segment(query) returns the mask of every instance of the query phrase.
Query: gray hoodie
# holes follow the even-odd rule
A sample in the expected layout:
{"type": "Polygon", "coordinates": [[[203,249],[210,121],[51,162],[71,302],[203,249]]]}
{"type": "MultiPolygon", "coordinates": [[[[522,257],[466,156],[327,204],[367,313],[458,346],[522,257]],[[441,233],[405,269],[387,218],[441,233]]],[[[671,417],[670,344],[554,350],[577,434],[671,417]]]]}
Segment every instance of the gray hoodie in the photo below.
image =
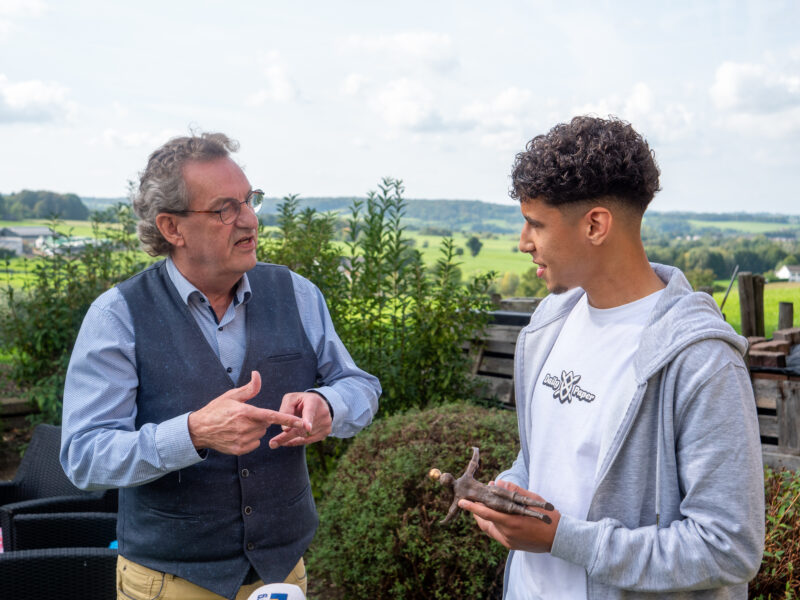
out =
{"type": "MultiPolygon", "coordinates": [[[[747,583],[759,569],[764,543],[764,486],[759,431],[751,383],[743,358],[747,342],[725,322],[712,298],[704,293],[694,293],[680,270],[653,263],[654,270],[667,285],[644,329],[633,364],[637,386],[607,455],[602,459],[586,521],[562,515],[553,544],[551,554],[586,568],[588,599],[679,598],[747,599],[747,583]]],[[[576,288],[564,294],[547,296],[519,335],[515,355],[515,384],[521,451],[511,468],[496,477],[527,488],[529,468],[528,404],[533,387],[569,312],[585,291],[576,288]]]]}

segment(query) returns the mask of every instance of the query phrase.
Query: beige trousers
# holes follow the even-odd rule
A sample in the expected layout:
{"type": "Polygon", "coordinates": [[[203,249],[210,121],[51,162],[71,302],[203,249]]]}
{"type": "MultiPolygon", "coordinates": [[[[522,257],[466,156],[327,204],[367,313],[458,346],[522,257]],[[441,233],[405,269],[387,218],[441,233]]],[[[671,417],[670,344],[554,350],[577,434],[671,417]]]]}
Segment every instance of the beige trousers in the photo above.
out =
{"type": "MultiPolygon", "coordinates": [[[[120,555],[117,564],[117,600],[225,600],[223,597],[174,575],[153,570],[131,561],[120,555]]],[[[307,591],[307,577],[303,559],[302,557],[284,582],[299,586],[305,595],[307,591]]],[[[259,587],[264,585],[264,581],[258,581],[252,584],[240,587],[235,600],[247,600],[250,594],[259,587]]]]}

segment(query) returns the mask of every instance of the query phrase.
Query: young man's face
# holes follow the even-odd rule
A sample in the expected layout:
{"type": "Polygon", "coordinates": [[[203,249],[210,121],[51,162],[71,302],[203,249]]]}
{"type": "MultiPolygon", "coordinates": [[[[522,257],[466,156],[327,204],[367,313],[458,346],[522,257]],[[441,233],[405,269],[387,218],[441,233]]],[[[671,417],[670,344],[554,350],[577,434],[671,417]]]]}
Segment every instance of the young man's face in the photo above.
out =
{"type": "Polygon", "coordinates": [[[580,211],[573,207],[564,209],[551,206],[540,199],[525,199],[521,204],[521,211],[525,221],[522,228],[519,245],[520,251],[531,255],[534,263],[538,264],[537,274],[545,283],[549,292],[558,294],[582,285],[587,266],[585,252],[586,244],[580,211]]]}

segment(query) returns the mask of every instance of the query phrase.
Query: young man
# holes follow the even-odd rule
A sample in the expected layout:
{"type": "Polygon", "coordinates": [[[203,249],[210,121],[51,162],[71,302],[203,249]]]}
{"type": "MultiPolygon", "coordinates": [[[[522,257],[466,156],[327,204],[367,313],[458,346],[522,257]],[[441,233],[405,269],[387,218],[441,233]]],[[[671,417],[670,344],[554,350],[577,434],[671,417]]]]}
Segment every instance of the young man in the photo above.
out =
{"type": "Polygon", "coordinates": [[[743,358],[747,343],[725,323],[710,295],[693,292],[680,270],[648,262],[640,237],[641,217],[659,187],[659,172],[647,143],[627,122],[579,116],[532,140],[514,162],[512,196],[519,199],[524,220],[519,249],[530,254],[551,294],[542,302],[519,337],[515,357],[515,380],[521,452],[511,468],[499,475],[495,484],[552,502],[551,525],[530,517],[501,514],[479,503],[461,501],[459,506],[472,511],[481,529],[511,550],[506,566],[505,600],[625,598],[747,598],[747,582],[757,573],[763,549],[764,505],[761,449],[753,393],[743,358]]]}

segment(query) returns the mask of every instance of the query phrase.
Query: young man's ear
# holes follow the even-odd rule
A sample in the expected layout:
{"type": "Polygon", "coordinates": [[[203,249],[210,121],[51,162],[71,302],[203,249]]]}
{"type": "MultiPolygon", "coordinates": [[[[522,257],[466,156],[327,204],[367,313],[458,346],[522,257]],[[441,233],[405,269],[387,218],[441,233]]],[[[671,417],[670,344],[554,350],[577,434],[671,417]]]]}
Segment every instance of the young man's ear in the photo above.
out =
{"type": "Polygon", "coordinates": [[[613,225],[613,215],[608,208],[601,206],[595,206],[584,215],[584,220],[587,240],[593,245],[601,245],[607,238],[613,225]]]}
{"type": "Polygon", "coordinates": [[[164,238],[172,245],[178,247],[182,246],[184,243],[183,237],[179,227],[179,223],[177,215],[169,213],[159,213],[156,218],[156,225],[164,238]]]}

